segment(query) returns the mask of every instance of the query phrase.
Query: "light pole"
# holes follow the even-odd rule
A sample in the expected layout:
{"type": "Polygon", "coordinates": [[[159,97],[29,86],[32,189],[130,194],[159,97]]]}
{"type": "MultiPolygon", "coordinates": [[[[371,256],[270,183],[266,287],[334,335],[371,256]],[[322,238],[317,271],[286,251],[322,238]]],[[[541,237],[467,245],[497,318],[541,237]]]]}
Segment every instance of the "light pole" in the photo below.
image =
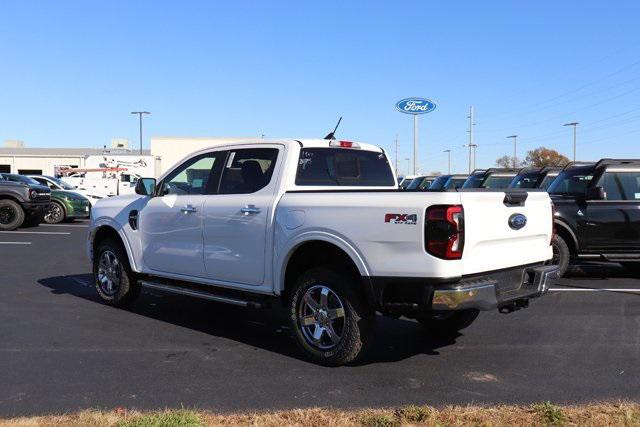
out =
{"type": "MultiPolygon", "coordinates": [[[[405,159],[407,162],[407,175],[410,175],[410,158],[405,158],[405,159]]],[[[415,176],[415,173],[414,174],[415,176]]]]}
{"type": "Polygon", "coordinates": [[[513,139],[514,147],[513,163],[513,167],[514,169],[517,168],[517,139],[518,135],[512,135],[505,138],[509,139],[513,139]]]}
{"type": "Polygon", "coordinates": [[[395,142],[395,169],[396,177],[398,174],[398,135],[396,135],[395,142]]]}
{"type": "Polygon", "coordinates": [[[142,116],[144,115],[148,115],[151,113],[147,111],[136,111],[130,113],[139,115],[139,135],[140,151],[140,155],[142,155],[142,116]]]}
{"type": "Polygon", "coordinates": [[[448,174],[451,174],[451,150],[449,149],[442,151],[445,152],[448,154],[448,174]]]}
{"type": "Polygon", "coordinates": [[[580,122],[570,122],[572,123],[567,123],[562,126],[573,126],[573,160],[575,163],[576,159],[576,154],[577,134],[577,126],[580,122]]]}

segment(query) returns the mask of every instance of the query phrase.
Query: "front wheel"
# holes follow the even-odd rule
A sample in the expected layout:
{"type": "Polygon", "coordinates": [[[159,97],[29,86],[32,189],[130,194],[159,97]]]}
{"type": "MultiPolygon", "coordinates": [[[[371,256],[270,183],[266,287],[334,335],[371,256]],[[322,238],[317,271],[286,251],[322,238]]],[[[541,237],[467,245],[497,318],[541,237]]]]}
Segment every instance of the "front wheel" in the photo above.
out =
{"type": "Polygon", "coordinates": [[[13,231],[22,225],[25,219],[25,214],[21,206],[13,200],[8,200],[0,200],[0,231],[13,231]]]}
{"type": "Polygon", "coordinates": [[[313,268],[304,273],[296,280],[289,299],[289,311],[290,323],[299,346],[308,358],[316,363],[327,366],[338,366],[354,361],[363,353],[370,343],[376,314],[364,301],[357,291],[356,284],[348,275],[325,268],[313,268]]]}
{"type": "Polygon", "coordinates": [[[125,306],[133,302],[138,296],[140,292],[140,285],[137,281],[135,275],[132,271],[125,251],[120,243],[111,239],[98,243],[98,248],[94,254],[93,267],[94,281],[97,292],[101,299],[106,303],[114,306],[121,307],[125,306]]]}
{"type": "Polygon", "coordinates": [[[65,220],[65,212],[64,207],[59,203],[54,201],[50,203],[50,204],[46,211],[44,218],[44,221],[49,224],[56,224],[60,223],[65,220]]]}
{"type": "Polygon", "coordinates": [[[432,312],[419,317],[416,319],[431,333],[437,335],[446,336],[455,335],[461,330],[466,328],[472,324],[479,315],[479,310],[475,309],[465,309],[467,310],[435,312],[432,312]]]}

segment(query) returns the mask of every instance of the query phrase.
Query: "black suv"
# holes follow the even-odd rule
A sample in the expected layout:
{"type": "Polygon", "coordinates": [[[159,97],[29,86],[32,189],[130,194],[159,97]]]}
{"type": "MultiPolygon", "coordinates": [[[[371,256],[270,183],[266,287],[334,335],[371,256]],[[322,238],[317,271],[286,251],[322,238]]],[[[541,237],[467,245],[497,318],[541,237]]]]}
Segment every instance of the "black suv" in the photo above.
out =
{"type": "Polygon", "coordinates": [[[39,224],[43,218],[45,210],[49,205],[51,201],[51,193],[48,187],[40,185],[31,185],[9,181],[0,176],[0,231],[9,231],[14,230],[23,225],[31,226],[39,224]]]}
{"type": "Polygon", "coordinates": [[[596,163],[571,163],[565,167],[548,189],[555,207],[554,221],[557,234],[554,243],[554,262],[560,265],[563,275],[572,259],[618,261],[635,273],[640,274],[640,160],[603,159],[596,163]]]}
{"type": "Polygon", "coordinates": [[[477,169],[472,172],[462,186],[462,188],[483,188],[502,189],[507,188],[513,179],[518,173],[519,169],[505,168],[491,168],[485,170],[481,169],[477,169]]]}
{"type": "Polygon", "coordinates": [[[534,168],[528,167],[520,170],[517,176],[510,183],[509,188],[538,188],[547,190],[548,188],[563,169],[559,167],[548,167],[534,168]]]}

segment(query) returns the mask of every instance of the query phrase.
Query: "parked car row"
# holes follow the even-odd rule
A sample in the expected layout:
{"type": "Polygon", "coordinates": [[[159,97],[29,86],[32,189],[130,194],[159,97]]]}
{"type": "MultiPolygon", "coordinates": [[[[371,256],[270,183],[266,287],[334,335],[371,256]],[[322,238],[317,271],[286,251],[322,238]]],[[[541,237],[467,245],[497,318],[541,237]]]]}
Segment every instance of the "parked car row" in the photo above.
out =
{"type": "Polygon", "coordinates": [[[0,173],[0,231],[11,231],[23,226],[36,226],[43,221],[50,224],[55,224],[65,221],[71,221],[75,219],[84,219],[90,217],[91,205],[90,200],[77,192],[69,185],[55,178],[44,176],[28,176],[16,174],[0,173]]]}
{"type": "Polygon", "coordinates": [[[544,190],[548,192],[555,206],[554,221],[556,232],[553,245],[554,257],[551,262],[559,266],[563,275],[574,261],[583,260],[617,261],[636,274],[640,274],[640,159],[603,159],[597,162],[573,162],[563,167],[524,168],[520,169],[498,168],[475,170],[467,177],[463,175],[455,175],[458,180],[456,184],[442,185],[452,181],[452,175],[442,175],[434,179],[427,189],[414,184],[416,180],[422,180],[426,177],[405,177],[400,188],[408,190],[451,190],[475,188],[544,190]],[[458,184],[465,178],[463,185],[458,184]]]}

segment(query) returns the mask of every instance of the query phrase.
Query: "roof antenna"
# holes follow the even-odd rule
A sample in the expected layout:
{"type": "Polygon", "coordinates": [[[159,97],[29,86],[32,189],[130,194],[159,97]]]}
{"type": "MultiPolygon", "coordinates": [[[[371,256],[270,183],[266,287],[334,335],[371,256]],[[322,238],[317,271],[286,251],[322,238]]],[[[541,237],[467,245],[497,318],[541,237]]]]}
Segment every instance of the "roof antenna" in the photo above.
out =
{"type": "Polygon", "coordinates": [[[334,130],[324,137],[325,140],[334,140],[335,138],[335,133],[337,130],[339,125],[340,125],[342,118],[342,116],[341,116],[338,121],[334,129],[334,130]]]}

